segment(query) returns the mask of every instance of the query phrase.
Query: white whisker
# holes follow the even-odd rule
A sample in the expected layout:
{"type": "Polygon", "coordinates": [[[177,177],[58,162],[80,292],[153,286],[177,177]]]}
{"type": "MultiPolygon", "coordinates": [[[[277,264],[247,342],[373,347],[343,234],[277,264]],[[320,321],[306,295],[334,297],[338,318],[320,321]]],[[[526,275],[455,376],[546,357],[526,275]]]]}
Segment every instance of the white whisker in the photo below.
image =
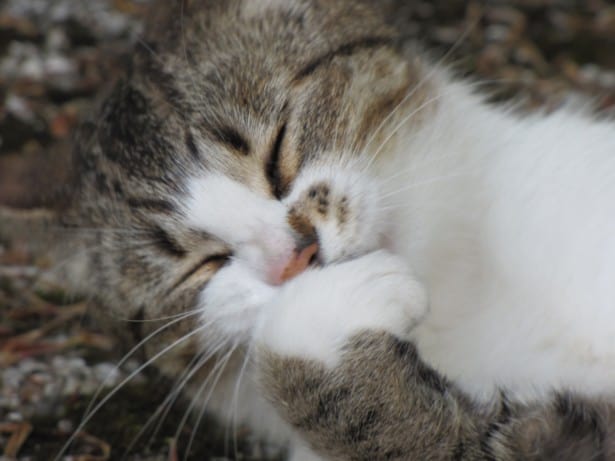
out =
{"type": "Polygon", "coordinates": [[[206,324],[181,337],[157,353],[142,365],[132,372],[125,378],[111,391],[85,416],[64,445],[54,459],[54,461],[60,461],[60,457],[64,454],[78,434],[101,408],[105,404],[127,383],[144,370],[148,366],[163,355],[191,337],[200,332],[209,326],[206,324]]]}
{"type": "Polygon", "coordinates": [[[452,173],[443,175],[412,183],[405,186],[389,192],[380,196],[385,199],[398,194],[402,192],[405,192],[422,187],[431,185],[438,182],[445,181],[462,177],[470,176],[476,174],[476,170],[461,172],[452,173]]]}
{"type": "Polygon", "coordinates": [[[164,421],[177,399],[181,394],[181,392],[188,382],[223,346],[225,342],[221,342],[218,346],[207,352],[207,354],[197,354],[188,364],[180,376],[176,380],[169,394],[150,417],[134,438],[126,450],[124,456],[127,456],[136,443],[145,433],[150,426],[158,419],[158,423],[152,432],[149,444],[151,444],[159,432],[164,421]]]}
{"type": "Polygon", "coordinates": [[[468,26],[447,51],[431,68],[423,77],[404,97],[391,111],[382,121],[369,139],[365,146],[365,150],[367,151],[370,145],[386,124],[407,101],[431,79],[441,66],[449,57],[463,42],[467,37],[471,31],[475,28],[479,21],[476,20],[468,26]]]}
{"type": "Polygon", "coordinates": [[[196,420],[185,452],[184,461],[187,461],[188,456],[196,435],[196,431],[206,411],[207,404],[212,395],[225,368],[232,355],[235,351],[239,344],[239,341],[235,341],[229,350],[215,366],[209,376],[200,387],[192,401],[191,405],[187,410],[175,434],[175,438],[178,439],[182,429],[186,422],[188,416],[194,408],[196,404],[196,400],[202,393],[205,389],[211,378],[215,375],[208,393],[204,400],[201,403],[202,408],[196,420]]]}
{"type": "MultiPolygon", "coordinates": [[[[245,352],[245,356],[236,381],[231,402],[231,413],[230,418],[231,426],[233,429],[233,446],[235,457],[237,457],[237,433],[236,429],[237,419],[237,406],[239,398],[239,392],[243,376],[251,357],[253,343],[250,344],[245,352]]],[[[226,445],[228,425],[225,431],[225,447],[226,445]]]]}
{"type": "MultiPolygon", "coordinates": [[[[389,141],[397,134],[399,130],[413,118],[419,114],[424,110],[444,97],[447,96],[456,90],[456,88],[450,88],[428,99],[421,104],[404,117],[402,119],[387,136],[374,153],[372,154],[367,163],[363,168],[364,171],[368,171],[384,148],[389,141]]],[[[470,84],[469,87],[478,86],[482,85],[484,82],[475,82],[474,84],[470,84]]]]}
{"type": "Polygon", "coordinates": [[[88,415],[94,403],[113,375],[115,375],[137,350],[147,343],[151,339],[163,331],[184,319],[189,317],[199,312],[199,309],[185,314],[166,324],[160,327],[145,337],[136,345],[126,353],[105,378],[96,391],[91,400],[84,413],[84,417],[88,415]]]}
{"type": "Polygon", "coordinates": [[[161,317],[144,319],[140,320],[125,318],[117,317],[113,317],[118,320],[129,323],[153,323],[163,321],[176,319],[180,317],[184,317],[186,315],[194,314],[202,312],[204,308],[195,309],[167,316],[161,317]]]}

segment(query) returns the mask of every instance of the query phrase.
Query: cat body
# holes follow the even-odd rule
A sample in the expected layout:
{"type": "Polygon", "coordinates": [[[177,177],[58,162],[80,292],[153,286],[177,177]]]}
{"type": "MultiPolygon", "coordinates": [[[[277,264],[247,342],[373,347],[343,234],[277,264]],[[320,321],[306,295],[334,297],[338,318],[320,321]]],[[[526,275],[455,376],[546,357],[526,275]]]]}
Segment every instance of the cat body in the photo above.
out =
{"type": "MultiPolygon", "coordinates": [[[[486,105],[469,84],[461,83],[417,52],[398,25],[404,2],[336,1],[195,0],[159,3],[126,77],[115,85],[96,114],[80,131],[72,161],[70,186],[58,210],[57,224],[71,231],[70,260],[62,265],[75,289],[91,297],[96,314],[117,329],[118,319],[133,319],[128,339],[165,374],[175,377],[190,397],[232,424],[247,423],[263,436],[291,443],[293,459],[512,459],[614,456],[609,397],[615,388],[614,335],[615,216],[611,198],[615,196],[615,125],[567,108],[548,114],[523,115],[486,105]]],[[[16,215],[4,231],[19,229],[16,215]]]]}
{"type": "MultiPolygon", "coordinates": [[[[587,113],[566,107],[555,113],[524,116],[488,106],[467,86],[448,79],[445,71],[437,70],[431,84],[441,78],[428,122],[400,134],[396,145],[376,167],[381,178],[395,178],[383,185],[384,207],[393,210],[386,248],[404,258],[429,295],[429,307],[410,333],[397,332],[397,337],[410,337],[424,361],[455,382],[459,389],[485,405],[495,402],[502,391],[508,399],[529,404],[525,410],[548,427],[547,409],[536,410],[535,405],[551,404],[554,390],[571,391],[587,397],[612,398],[614,386],[613,361],[612,286],[613,260],[612,254],[614,221],[609,198],[615,195],[612,122],[598,121],[587,113]]],[[[585,459],[595,456],[592,451],[575,451],[570,433],[549,450],[536,449],[521,456],[522,447],[492,455],[496,458],[585,459]]],[[[309,329],[308,339],[331,345],[324,352],[311,345],[293,354],[323,363],[335,363],[335,341],[316,340],[323,327],[302,319],[296,323],[309,329]]],[[[283,347],[273,346],[278,354],[289,353],[302,335],[285,322],[278,333],[289,336],[283,347]]],[[[423,447],[416,452],[406,446],[406,459],[416,459],[431,452],[423,447]]],[[[353,454],[366,459],[381,459],[364,446],[353,454]]],[[[349,301],[345,319],[361,315],[355,303],[349,301]]],[[[480,459],[486,452],[468,450],[462,459],[480,459]]],[[[377,331],[381,313],[364,323],[377,331]]],[[[511,426],[532,425],[522,417],[512,418],[511,426]]],[[[338,326],[338,344],[353,341],[350,334],[343,336],[338,326]]],[[[402,321],[395,319],[383,330],[393,332],[402,321]]],[[[491,421],[484,408],[479,419],[487,426],[491,421]]],[[[353,384],[359,387],[366,378],[357,372],[353,384]]],[[[445,449],[434,459],[449,459],[445,449]]],[[[317,306],[302,309],[312,315],[317,306]]],[[[335,372],[346,365],[329,365],[335,372]]],[[[358,279],[354,273],[343,276],[358,279]]],[[[386,291],[395,292],[396,284],[386,291]]]]}
{"type": "Polygon", "coordinates": [[[474,395],[489,393],[489,385],[503,385],[523,399],[541,398],[553,388],[563,387],[585,393],[607,395],[613,392],[613,312],[614,234],[615,224],[612,199],[615,195],[613,123],[567,108],[551,114],[523,116],[487,106],[465,88],[443,81],[430,123],[423,131],[411,132],[404,139],[392,171],[409,171],[393,188],[408,189],[398,200],[407,207],[399,215],[393,252],[405,256],[430,294],[430,312],[412,334],[423,357],[474,395]]]}
{"type": "MultiPolygon", "coordinates": [[[[422,378],[430,392],[421,396],[420,386],[399,389],[400,375],[385,377],[390,371],[403,374],[404,365],[382,365],[389,360],[399,360],[400,354],[385,348],[376,353],[365,336],[351,336],[362,329],[350,327],[345,336],[339,323],[362,323],[358,300],[310,302],[291,310],[293,321],[284,321],[283,314],[270,322],[281,325],[263,341],[278,354],[273,362],[269,388],[275,389],[278,407],[321,451],[336,459],[589,459],[615,456],[611,445],[612,415],[606,403],[613,394],[612,299],[612,255],[614,222],[609,198],[615,194],[612,121],[598,121],[587,113],[567,107],[549,115],[522,116],[511,111],[488,106],[467,86],[448,79],[446,72],[437,70],[430,84],[442,79],[428,123],[408,128],[377,169],[381,178],[396,178],[383,186],[386,208],[394,210],[390,221],[395,223],[385,246],[411,266],[429,297],[429,308],[421,314],[421,296],[400,296],[412,304],[416,327],[408,334],[398,329],[407,323],[383,310],[365,316],[363,330],[382,330],[411,339],[418,349],[402,353],[403,363],[421,367],[425,364],[408,358],[416,354],[456,384],[441,384],[438,374],[422,378]],[[466,398],[440,408],[437,402],[442,389],[472,397],[469,412],[465,413],[466,398]],[[336,323],[328,340],[318,339],[328,322],[336,323]],[[319,306],[325,306],[320,323],[301,316],[315,316],[319,306]],[[323,395],[340,402],[323,411],[323,395]],[[421,404],[429,408],[430,422],[421,421],[421,404]],[[428,428],[434,437],[424,439],[411,436],[428,428]],[[304,358],[303,365],[283,358],[288,356],[304,358]],[[288,336],[287,341],[271,340],[276,334],[288,336]],[[553,395],[557,390],[575,395],[553,395]],[[314,392],[314,380],[323,388],[314,392]],[[276,382],[293,383],[276,388],[276,382]],[[311,343],[330,344],[324,349],[311,343]]],[[[394,294],[403,283],[392,283],[378,297],[384,305],[395,306],[394,294]]],[[[360,291],[363,283],[355,273],[344,271],[334,284],[355,280],[357,286],[344,292],[360,291]]],[[[315,297],[309,293],[294,292],[293,299],[315,297]]],[[[370,281],[380,278],[373,272],[370,281]]],[[[384,261],[374,266],[388,267],[384,261]]]]}

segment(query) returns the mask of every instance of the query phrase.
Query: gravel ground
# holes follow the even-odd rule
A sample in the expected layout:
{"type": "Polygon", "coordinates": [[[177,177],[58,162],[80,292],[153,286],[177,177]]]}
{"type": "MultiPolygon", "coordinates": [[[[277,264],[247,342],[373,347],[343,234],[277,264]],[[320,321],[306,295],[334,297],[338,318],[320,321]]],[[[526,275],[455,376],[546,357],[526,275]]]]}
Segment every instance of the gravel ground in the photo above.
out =
{"type": "MultiPolygon", "coordinates": [[[[454,65],[460,75],[483,79],[494,100],[518,100],[522,108],[554,108],[566,101],[573,92],[591,96],[597,111],[612,113],[615,105],[615,6],[601,0],[533,0],[474,2],[442,0],[427,2],[414,2],[408,7],[415,20],[409,32],[421,38],[430,52],[454,65]]],[[[24,242],[0,242],[0,460],[51,460],[78,425],[93,393],[102,385],[109,390],[139,366],[132,361],[116,371],[113,339],[96,331],[85,315],[86,303],[66,299],[60,288],[44,281],[48,262],[31,254],[24,242]]],[[[131,44],[137,39],[148,1],[114,0],[0,0],[0,169],[42,152],[47,154],[69,149],[72,130],[91,105],[94,97],[104,83],[115,79],[129,58],[131,44]]],[[[168,392],[168,384],[152,375],[138,376],[131,385],[124,387],[78,435],[75,442],[63,459],[86,461],[120,460],[129,444],[168,392]]],[[[267,450],[241,431],[238,450],[228,449],[224,429],[207,419],[198,429],[198,442],[188,459],[265,459],[267,450]]],[[[185,411],[177,404],[155,437],[143,437],[144,442],[134,446],[126,460],[172,460],[176,441],[175,432],[185,411]]],[[[189,437],[194,429],[188,423],[182,432],[189,437]]]]}

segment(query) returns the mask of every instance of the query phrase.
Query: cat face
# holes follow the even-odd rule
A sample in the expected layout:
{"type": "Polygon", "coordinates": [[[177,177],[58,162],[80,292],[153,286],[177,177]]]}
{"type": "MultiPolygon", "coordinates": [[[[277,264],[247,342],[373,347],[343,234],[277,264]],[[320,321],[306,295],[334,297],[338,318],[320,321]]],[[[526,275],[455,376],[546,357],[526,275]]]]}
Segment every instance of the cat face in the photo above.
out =
{"type": "MultiPolygon", "coordinates": [[[[131,70],[111,91],[93,122],[84,124],[75,152],[76,182],[72,211],[65,214],[65,223],[74,227],[96,229],[88,235],[85,288],[115,317],[139,319],[174,319],[175,325],[158,336],[161,343],[200,328],[186,343],[185,353],[225,341],[247,344],[260,312],[284,280],[311,265],[324,265],[348,259],[383,246],[389,229],[382,182],[378,180],[378,168],[391,154],[400,105],[418,104],[424,93],[409,91],[417,83],[418,69],[399,36],[373,2],[244,0],[228,2],[196,1],[161,5],[146,36],[137,48],[131,70]]],[[[141,336],[154,329],[154,324],[139,324],[141,336]]]]}

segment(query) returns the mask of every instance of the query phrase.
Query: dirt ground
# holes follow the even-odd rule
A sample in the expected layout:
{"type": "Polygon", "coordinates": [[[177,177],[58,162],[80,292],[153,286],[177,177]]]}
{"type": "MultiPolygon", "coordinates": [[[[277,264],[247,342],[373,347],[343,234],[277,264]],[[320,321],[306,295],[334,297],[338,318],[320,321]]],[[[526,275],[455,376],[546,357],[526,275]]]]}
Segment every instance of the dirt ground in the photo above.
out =
{"type": "MultiPolygon", "coordinates": [[[[168,393],[169,384],[154,375],[141,373],[105,404],[83,429],[78,426],[99,385],[108,392],[140,365],[131,360],[117,371],[114,339],[98,332],[87,317],[87,302],[67,298],[60,287],[47,283],[48,262],[31,254],[26,242],[0,242],[0,460],[53,460],[72,433],[76,433],[75,441],[59,459],[84,461],[131,460],[180,460],[271,459],[272,448],[253,440],[244,428],[239,428],[236,445],[225,428],[206,417],[197,428],[191,419],[181,425],[187,407],[179,401],[155,433],[141,430],[168,393]],[[196,434],[190,453],[185,455],[185,447],[192,434],[196,434]]],[[[552,0],[476,1],[408,1],[413,22],[407,33],[418,37],[435,59],[441,59],[454,66],[460,76],[483,80],[494,101],[516,99],[525,110],[551,109],[567,101],[572,92],[590,96],[597,111],[612,115],[615,103],[615,4],[602,0],[552,0]]],[[[53,156],[70,148],[71,134],[102,87],[119,76],[130,57],[131,46],[137,40],[149,2],[133,0],[0,0],[0,172],[42,152],[52,162],[53,156]]],[[[0,181],[0,199],[11,194],[0,181]]]]}

